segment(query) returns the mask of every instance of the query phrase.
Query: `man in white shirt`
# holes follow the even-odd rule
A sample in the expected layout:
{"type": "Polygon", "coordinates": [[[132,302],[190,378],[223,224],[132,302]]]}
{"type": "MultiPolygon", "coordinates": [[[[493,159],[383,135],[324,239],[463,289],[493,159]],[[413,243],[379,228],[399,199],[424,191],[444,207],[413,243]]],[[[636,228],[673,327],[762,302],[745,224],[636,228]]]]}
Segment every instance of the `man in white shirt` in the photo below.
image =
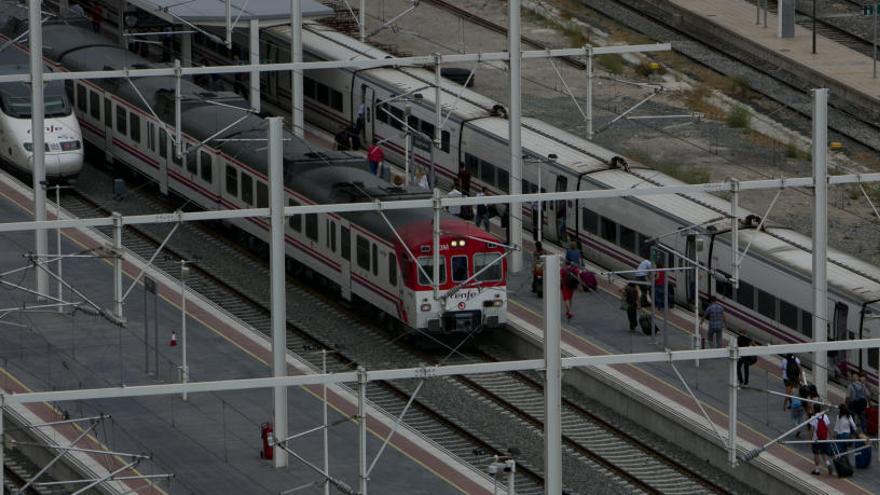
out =
{"type": "MultiPolygon", "coordinates": [[[[447,197],[452,198],[459,198],[463,196],[462,192],[458,190],[459,185],[456,179],[453,189],[447,194],[447,197]]],[[[448,211],[452,214],[456,216],[461,216],[461,205],[456,205],[448,207],[448,211]]]]}
{"type": "Polygon", "coordinates": [[[638,266],[635,275],[635,279],[640,282],[639,287],[641,294],[641,298],[640,303],[642,307],[647,307],[651,305],[648,297],[650,286],[648,283],[649,274],[653,267],[653,263],[648,259],[643,259],[638,266]]]}

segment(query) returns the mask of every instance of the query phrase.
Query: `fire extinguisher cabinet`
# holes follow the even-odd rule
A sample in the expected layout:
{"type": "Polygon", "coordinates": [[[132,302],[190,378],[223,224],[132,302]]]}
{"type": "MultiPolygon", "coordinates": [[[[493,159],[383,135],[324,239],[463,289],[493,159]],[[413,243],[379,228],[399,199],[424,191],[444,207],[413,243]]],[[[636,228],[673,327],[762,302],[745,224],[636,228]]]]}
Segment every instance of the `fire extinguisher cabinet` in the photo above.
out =
{"type": "Polygon", "coordinates": [[[269,460],[273,459],[274,450],[271,444],[273,435],[273,427],[271,423],[267,422],[261,424],[261,441],[262,443],[260,453],[260,458],[269,460]]]}

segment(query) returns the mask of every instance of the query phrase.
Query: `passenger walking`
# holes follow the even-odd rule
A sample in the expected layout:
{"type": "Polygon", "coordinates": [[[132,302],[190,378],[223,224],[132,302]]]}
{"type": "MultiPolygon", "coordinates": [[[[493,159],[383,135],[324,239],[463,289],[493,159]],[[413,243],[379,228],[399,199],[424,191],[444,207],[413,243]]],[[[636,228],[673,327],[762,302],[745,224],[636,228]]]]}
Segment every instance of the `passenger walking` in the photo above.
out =
{"type": "MultiPolygon", "coordinates": [[[[801,377],[802,373],[800,360],[789,352],[782,360],[781,366],[783,382],[784,382],[786,395],[792,395],[793,391],[797,390],[801,383],[801,377]]],[[[790,397],[785,397],[783,404],[783,410],[786,410],[790,402],[790,397]]]]}
{"type": "Polygon", "coordinates": [[[629,324],[629,331],[634,332],[638,325],[639,293],[638,289],[634,283],[629,283],[621,290],[622,304],[626,312],[629,324]]]}
{"type": "Polygon", "coordinates": [[[535,249],[533,255],[532,285],[531,285],[533,293],[538,294],[540,298],[543,294],[543,260],[542,258],[546,253],[541,242],[540,241],[535,243],[535,249]]]}
{"type": "MultiPolygon", "coordinates": [[[[701,325],[704,320],[708,320],[707,345],[710,348],[717,348],[723,346],[723,332],[726,323],[725,320],[724,309],[714,296],[710,296],[708,305],[701,319],[701,325]]],[[[747,384],[748,378],[748,369],[746,366],[745,375],[747,384]]],[[[742,377],[739,377],[740,383],[744,382],[742,377]]],[[[740,367],[738,362],[738,373],[740,367]]]]}
{"type": "Polygon", "coordinates": [[[543,216],[543,211],[539,212],[538,203],[536,200],[531,203],[532,229],[533,242],[540,242],[539,235],[539,222],[542,221],[542,218],[538,218],[543,216]]]}
{"type": "Polygon", "coordinates": [[[654,306],[656,310],[665,311],[667,302],[666,293],[666,273],[664,264],[661,262],[657,262],[657,271],[655,272],[654,283],[654,291],[653,295],[654,299],[654,306]]]}
{"type": "Polygon", "coordinates": [[[572,308],[572,299],[574,293],[580,284],[579,274],[576,266],[566,262],[565,266],[561,269],[561,291],[567,319],[571,319],[573,317],[572,308]]]}
{"type": "Polygon", "coordinates": [[[867,407],[870,396],[870,392],[867,386],[866,381],[865,373],[862,371],[857,374],[854,370],[851,374],[851,382],[847,389],[846,402],[852,415],[859,420],[859,426],[861,430],[866,430],[866,425],[864,419],[864,412],[867,407]]]}
{"type": "Polygon", "coordinates": [[[640,282],[641,301],[640,303],[642,307],[646,307],[650,304],[648,299],[649,287],[648,285],[643,285],[648,282],[649,273],[653,268],[653,264],[651,260],[647,259],[643,259],[638,266],[635,273],[635,277],[636,281],[640,282]]]}
{"type": "MultiPolygon", "coordinates": [[[[757,356],[746,356],[738,358],[737,367],[737,374],[740,385],[748,385],[749,379],[749,367],[757,363],[757,356]]],[[[751,338],[744,334],[740,334],[737,338],[737,346],[740,348],[750,347],[756,344],[751,338]]],[[[714,298],[710,298],[710,301],[716,302],[714,298]]]]}
{"type": "MultiPolygon", "coordinates": [[[[460,198],[463,196],[461,191],[457,188],[459,187],[458,180],[456,179],[452,189],[447,195],[447,197],[452,198],[460,198]]],[[[448,207],[448,211],[453,215],[461,217],[461,205],[455,205],[448,207]]]]}
{"type": "Polygon", "coordinates": [[[347,151],[351,149],[351,137],[347,127],[340,126],[339,131],[335,134],[334,139],[336,146],[336,150],[341,151],[347,151]]]}
{"type": "MultiPolygon", "coordinates": [[[[481,203],[477,205],[475,219],[475,226],[484,228],[488,232],[490,231],[489,210],[486,204],[481,203]]],[[[485,195],[483,191],[481,191],[476,194],[477,197],[484,197],[485,195]]]]}
{"type": "Polygon", "coordinates": [[[356,130],[359,134],[364,130],[365,124],[365,116],[366,110],[365,105],[362,101],[357,107],[356,122],[356,130]]]}
{"type": "MultiPolygon", "coordinates": [[[[834,430],[835,438],[839,440],[847,440],[855,437],[858,430],[851,414],[846,404],[841,404],[838,408],[838,416],[834,426],[834,430]]],[[[836,444],[838,453],[847,453],[850,449],[850,442],[839,442],[836,444]]]]}
{"type": "Polygon", "coordinates": [[[470,191],[471,173],[464,164],[460,164],[458,173],[458,177],[461,187],[461,191],[466,195],[470,195],[470,191]]]}
{"type": "Polygon", "coordinates": [[[91,23],[92,29],[95,33],[99,33],[101,29],[101,25],[103,21],[103,9],[101,5],[95,2],[91,10],[91,23]]]}
{"type": "MultiPolygon", "coordinates": [[[[800,397],[796,398],[792,398],[791,402],[790,415],[794,426],[800,425],[804,420],[805,412],[805,408],[804,401],[802,401],[800,397]]],[[[795,434],[795,438],[800,438],[802,428],[798,428],[795,434]]]]}
{"type": "Polygon", "coordinates": [[[369,163],[371,173],[380,177],[382,177],[382,168],[384,160],[384,151],[378,144],[377,140],[373,138],[373,141],[367,150],[367,156],[369,163]]]}
{"type": "Polygon", "coordinates": [[[566,262],[572,263],[576,266],[581,267],[583,266],[583,256],[581,251],[578,247],[576,242],[573,240],[568,243],[566,247],[565,258],[566,262]]]}
{"type": "Polygon", "coordinates": [[[809,424],[810,429],[812,433],[812,451],[814,455],[814,468],[811,473],[818,476],[821,472],[820,457],[824,457],[829,476],[832,474],[830,455],[831,450],[829,443],[820,443],[830,438],[831,422],[827,415],[822,411],[818,416],[812,419],[809,424]]]}

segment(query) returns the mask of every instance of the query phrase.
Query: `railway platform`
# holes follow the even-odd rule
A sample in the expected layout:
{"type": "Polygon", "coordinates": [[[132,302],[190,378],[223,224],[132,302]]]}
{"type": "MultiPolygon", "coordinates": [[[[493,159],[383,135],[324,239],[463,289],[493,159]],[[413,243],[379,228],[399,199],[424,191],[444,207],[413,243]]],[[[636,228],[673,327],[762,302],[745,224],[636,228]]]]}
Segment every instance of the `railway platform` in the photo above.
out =
{"type": "MultiPolygon", "coordinates": [[[[868,469],[856,469],[853,478],[840,479],[828,475],[824,468],[820,476],[810,476],[813,462],[809,444],[787,445],[775,444],[749,463],[732,468],[726,467],[726,451],[715,431],[726,437],[728,421],[728,390],[729,362],[725,360],[703,360],[697,365],[689,361],[676,366],[689,387],[702,403],[714,423],[711,427],[671,365],[665,363],[602,367],[583,372],[567,371],[566,380],[585,394],[664,438],[723,469],[742,481],[742,470],[749,470],[750,486],[766,493],[877,493],[880,489],[880,467],[875,459],[868,469]],[[576,376],[589,374],[591,378],[582,380],[576,376]]],[[[578,291],[573,298],[573,318],[563,321],[563,354],[580,355],[655,352],[668,348],[675,350],[690,349],[694,315],[679,308],[669,312],[666,326],[658,313],[657,325],[661,330],[668,326],[667,335],[657,334],[656,341],[639,330],[630,333],[625,312],[620,310],[619,284],[600,276],[599,290],[589,293],[578,291]]],[[[762,358],[751,369],[749,387],[740,389],[738,396],[738,447],[741,454],[763,445],[793,427],[788,411],[783,410],[783,397],[767,394],[764,390],[784,392],[779,360],[762,358]]],[[[542,339],[543,302],[531,290],[531,261],[526,261],[526,270],[509,278],[510,323],[513,329],[521,334],[518,352],[538,352],[542,339]],[[523,339],[535,344],[530,350],[522,347],[523,339]]],[[[846,392],[840,387],[831,385],[829,403],[840,404],[846,392]]],[[[725,331],[725,344],[735,334],[725,331]]],[[[533,248],[528,240],[527,249],[533,248]]]]}
{"type": "MultiPolygon", "coordinates": [[[[174,473],[170,488],[165,481],[146,491],[143,481],[131,481],[117,493],[203,493],[279,493],[314,482],[299,493],[323,493],[320,475],[292,456],[287,469],[273,469],[271,462],[260,458],[261,422],[272,422],[271,389],[210,394],[190,394],[186,401],[177,396],[32,405],[33,418],[84,417],[107,413],[112,417],[93,432],[91,449],[152,455],[152,459],[123,475],[174,473]]],[[[158,297],[145,310],[141,287],[136,287],[125,304],[126,327],[120,327],[99,316],[80,312],[62,315],[54,308],[4,312],[0,343],[0,386],[7,392],[152,384],[178,380],[182,344],[179,281],[151,268],[146,272],[156,284],[158,297]],[[158,347],[152,332],[144,339],[145,312],[150,326],[158,322],[158,347]],[[172,330],[177,331],[178,346],[170,347],[172,330]]],[[[195,381],[269,376],[271,357],[269,341],[195,292],[189,292],[186,305],[190,379],[195,381]]],[[[493,493],[493,480],[413,431],[402,427],[394,436],[369,478],[372,493],[397,494],[493,493]]],[[[358,474],[357,425],[353,420],[358,400],[347,388],[328,387],[330,475],[357,489],[358,474]]],[[[100,307],[112,307],[112,269],[106,258],[65,260],[63,275],[100,307]]],[[[323,425],[322,389],[318,388],[289,388],[290,435],[323,425]]],[[[31,203],[30,190],[0,173],[0,222],[26,220],[31,203]]],[[[0,252],[0,273],[23,266],[34,237],[29,232],[3,234],[4,251],[0,252]]],[[[373,460],[396,418],[368,404],[368,460],[373,460]]],[[[84,253],[108,242],[93,231],[66,230],[61,251],[84,253]]],[[[292,441],[292,449],[315,466],[323,466],[323,443],[319,431],[292,441]]],[[[34,297],[12,290],[0,292],[0,308],[21,308],[34,297]]],[[[145,262],[127,254],[123,264],[125,289],[145,262]]],[[[125,465],[122,458],[91,454],[92,461],[111,471],[125,465]]],[[[289,374],[315,373],[308,364],[288,352],[289,374]]],[[[61,444],[73,440],[78,431],[71,428],[55,439],[61,444]]],[[[28,286],[33,275],[29,270],[14,281],[28,286]]]]}

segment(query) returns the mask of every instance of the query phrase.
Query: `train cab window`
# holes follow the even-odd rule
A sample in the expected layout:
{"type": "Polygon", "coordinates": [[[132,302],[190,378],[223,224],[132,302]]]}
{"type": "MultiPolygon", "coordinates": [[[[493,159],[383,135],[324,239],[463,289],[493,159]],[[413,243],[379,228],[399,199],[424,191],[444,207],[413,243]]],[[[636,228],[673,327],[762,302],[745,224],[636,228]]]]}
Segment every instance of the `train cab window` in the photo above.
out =
{"type": "Polygon", "coordinates": [[[104,122],[106,127],[112,128],[112,106],[110,98],[104,98],[104,122]]]}
{"type": "Polygon", "coordinates": [[[798,329],[798,308],[792,304],[791,304],[781,299],[779,301],[779,320],[782,324],[791,329],[796,330],[798,329]]]}
{"type": "Polygon", "coordinates": [[[388,280],[391,286],[397,286],[397,262],[395,254],[389,252],[388,259],[388,265],[389,269],[388,272],[388,280]]]}
{"type": "Polygon", "coordinates": [[[351,230],[347,227],[342,226],[341,229],[340,244],[341,242],[341,254],[344,260],[351,261],[351,252],[350,231],[351,230]]]}
{"type": "Polygon", "coordinates": [[[601,229],[601,237],[606,240],[613,243],[617,243],[617,224],[613,221],[604,217],[600,219],[601,229]]]}
{"type": "Polygon", "coordinates": [[[499,168],[497,170],[497,185],[502,192],[507,193],[509,192],[509,175],[507,171],[499,168]]]}
{"type": "Polygon", "coordinates": [[[318,221],[317,214],[306,214],[305,217],[305,233],[307,237],[313,241],[317,242],[319,237],[318,226],[318,221]]]}
{"type": "Polygon", "coordinates": [[[583,207],[582,212],[582,229],[592,234],[598,234],[599,228],[599,215],[593,211],[583,207]]]}
{"type": "Polygon", "coordinates": [[[232,166],[227,164],[226,167],[225,179],[226,187],[226,192],[230,195],[234,197],[238,197],[238,173],[237,169],[232,166]]]}
{"type": "Polygon", "coordinates": [[[749,284],[741,280],[739,282],[739,286],[737,290],[737,295],[736,299],[738,303],[748,308],[753,309],[755,306],[755,291],[753,287],[749,284]]]}
{"type": "Polygon", "coordinates": [[[160,157],[165,158],[167,154],[168,142],[168,135],[164,128],[160,126],[159,131],[159,153],[160,157]]]}
{"type": "Polygon", "coordinates": [[[78,109],[83,112],[87,112],[87,87],[81,83],[77,84],[76,91],[76,104],[78,109]]]}
{"type": "Polygon", "coordinates": [[[776,298],[772,295],[762,290],[757,289],[758,309],[759,313],[767,317],[776,320],[776,298]]]}
{"type": "Polygon", "coordinates": [[[467,280],[469,275],[468,270],[468,257],[463,255],[459,256],[451,256],[451,273],[453,282],[463,282],[467,280]]]}
{"type": "Polygon", "coordinates": [[[356,261],[359,268],[369,271],[370,267],[370,242],[365,238],[358,235],[356,238],[356,261]]]}
{"type": "Polygon", "coordinates": [[[116,129],[118,133],[123,134],[127,134],[127,113],[125,108],[121,105],[117,105],[116,110],[116,129]]]}
{"type": "Polygon", "coordinates": [[[133,112],[129,112],[130,135],[131,139],[136,142],[140,144],[141,132],[140,123],[140,119],[138,115],[133,112]]]}
{"type": "Polygon", "coordinates": [[[814,337],[812,329],[813,325],[813,318],[811,313],[806,311],[801,310],[801,333],[810,338],[814,337]]]}
{"type": "Polygon", "coordinates": [[[267,208],[269,205],[269,198],[268,187],[266,183],[259,181],[256,182],[257,196],[257,204],[256,202],[258,208],[267,208]]]}
{"type": "Polygon", "coordinates": [[[101,102],[101,97],[99,93],[92,91],[89,94],[89,111],[90,115],[93,119],[100,120],[101,116],[101,110],[100,106],[101,102]]]}
{"type": "Polygon", "coordinates": [[[476,253],[474,257],[473,269],[474,273],[478,273],[491,263],[495,262],[492,266],[484,271],[478,276],[477,275],[476,280],[484,282],[489,281],[498,281],[502,280],[502,261],[494,262],[502,256],[498,253],[476,253]]]}
{"type": "Polygon", "coordinates": [[[208,183],[212,183],[213,177],[213,172],[212,155],[204,151],[200,151],[200,157],[199,155],[200,165],[200,175],[203,180],[208,183]]]}
{"type": "MultiPolygon", "coordinates": [[[[296,232],[302,232],[302,215],[291,215],[288,219],[289,226],[296,232]]],[[[299,203],[291,199],[287,202],[289,206],[299,206],[299,203]]]]}
{"type": "MultiPolygon", "coordinates": [[[[419,270],[419,284],[425,286],[431,286],[432,283],[429,277],[433,277],[433,258],[429,255],[428,257],[419,257],[419,263],[424,270],[419,270]]],[[[446,283],[446,274],[445,257],[440,255],[440,265],[439,269],[440,279],[438,283],[441,285],[446,283]]]]}
{"type": "Polygon", "coordinates": [[[636,233],[631,229],[622,225],[619,225],[619,245],[623,248],[631,252],[637,252],[636,233]]]}
{"type": "Polygon", "coordinates": [[[378,276],[379,269],[378,256],[378,249],[376,244],[372,244],[371,249],[371,257],[372,271],[374,276],[378,276]]]}
{"type": "Polygon", "coordinates": [[[249,174],[242,172],[241,175],[241,200],[248,205],[253,205],[253,178],[249,174]]]}

